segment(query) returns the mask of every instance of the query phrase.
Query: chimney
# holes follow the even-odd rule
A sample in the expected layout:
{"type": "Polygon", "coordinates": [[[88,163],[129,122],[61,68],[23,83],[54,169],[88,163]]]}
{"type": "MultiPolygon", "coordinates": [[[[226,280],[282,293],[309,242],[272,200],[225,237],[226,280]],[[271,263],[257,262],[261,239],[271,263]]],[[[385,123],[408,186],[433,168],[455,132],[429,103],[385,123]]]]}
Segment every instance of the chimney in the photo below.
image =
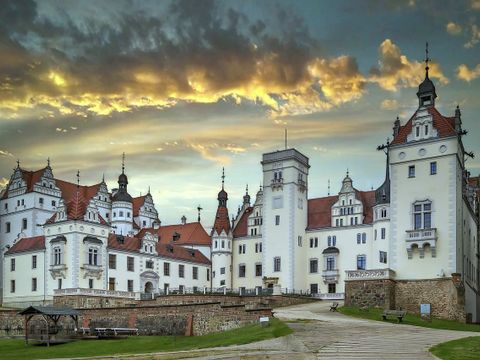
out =
{"type": "Polygon", "coordinates": [[[160,220],[156,219],[158,220],[154,220],[152,224],[153,225],[153,229],[156,230],[158,230],[161,224],[160,220]]]}
{"type": "Polygon", "coordinates": [[[183,225],[185,225],[187,221],[187,219],[185,215],[183,215],[181,219],[182,226],[183,225]]]}
{"type": "Polygon", "coordinates": [[[398,135],[400,127],[400,121],[398,115],[394,123],[393,132],[393,136],[394,138],[398,135]]]}

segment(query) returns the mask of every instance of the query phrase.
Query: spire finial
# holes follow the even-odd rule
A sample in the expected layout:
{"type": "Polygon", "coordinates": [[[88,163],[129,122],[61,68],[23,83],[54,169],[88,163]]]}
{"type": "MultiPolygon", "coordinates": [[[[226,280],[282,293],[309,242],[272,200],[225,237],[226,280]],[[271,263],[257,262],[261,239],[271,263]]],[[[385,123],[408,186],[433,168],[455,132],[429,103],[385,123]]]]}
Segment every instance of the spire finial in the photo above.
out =
{"type": "Polygon", "coordinates": [[[348,167],[346,172],[347,178],[349,175],[349,170],[348,167]]]}
{"type": "Polygon", "coordinates": [[[47,167],[50,167],[50,157],[48,157],[47,160],[47,167]]]}
{"type": "Polygon", "coordinates": [[[122,157],[122,174],[124,174],[125,164],[125,152],[123,152],[122,157]]]}
{"type": "Polygon", "coordinates": [[[285,150],[287,150],[288,146],[288,132],[286,127],[285,129],[285,150]]]}
{"type": "Polygon", "coordinates": [[[246,184],[246,195],[248,195],[248,184],[246,184]]]}
{"type": "Polygon", "coordinates": [[[222,177],[221,175],[222,181],[222,190],[224,190],[224,182],[225,176],[224,167],[222,167],[222,177]]]}
{"type": "Polygon", "coordinates": [[[146,194],[150,194],[151,189],[150,188],[150,184],[148,187],[148,193],[146,194]]]}
{"type": "Polygon", "coordinates": [[[426,42],[425,55],[425,61],[426,67],[425,65],[426,74],[426,78],[430,77],[429,76],[428,71],[429,71],[429,67],[428,65],[430,60],[429,57],[428,42],[426,42]]]}
{"type": "Polygon", "coordinates": [[[200,203],[197,207],[198,215],[198,222],[202,221],[201,220],[201,210],[203,210],[203,209],[200,205],[200,203]]]}
{"type": "Polygon", "coordinates": [[[330,179],[328,179],[328,196],[330,196],[330,179]]]}
{"type": "Polygon", "coordinates": [[[17,159],[17,168],[20,168],[20,161],[21,160],[17,159]]]}
{"type": "Polygon", "coordinates": [[[105,183],[105,175],[106,174],[102,173],[102,183],[105,183]]]}
{"type": "Polygon", "coordinates": [[[76,174],[77,180],[77,189],[79,188],[80,178],[80,172],[81,171],[77,170],[77,176],[76,174]]]}

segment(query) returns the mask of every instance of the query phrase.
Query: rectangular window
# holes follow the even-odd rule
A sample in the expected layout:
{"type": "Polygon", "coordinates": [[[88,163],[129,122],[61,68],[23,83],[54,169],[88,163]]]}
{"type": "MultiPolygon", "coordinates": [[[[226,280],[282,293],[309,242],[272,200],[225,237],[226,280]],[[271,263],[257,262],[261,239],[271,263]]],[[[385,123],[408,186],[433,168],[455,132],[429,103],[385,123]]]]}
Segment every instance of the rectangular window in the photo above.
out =
{"type": "Polygon", "coordinates": [[[92,289],[93,289],[94,285],[94,280],[93,279],[89,279],[89,288],[92,289]]]}
{"type": "Polygon", "coordinates": [[[310,293],[313,294],[318,294],[318,284],[310,284],[310,293]]]}
{"type": "Polygon", "coordinates": [[[24,218],[22,220],[22,230],[26,230],[27,228],[28,222],[27,224],[27,220],[28,219],[24,218]]]}
{"type": "Polygon", "coordinates": [[[180,278],[184,278],[184,272],[185,266],[181,264],[179,264],[178,270],[178,274],[180,278]]]}
{"type": "Polygon", "coordinates": [[[414,228],[415,230],[420,229],[429,229],[432,227],[431,216],[431,204],[429,201],[428,203],[418,204],[414,204],[414,228]]]}
{"type": "Polygon", "coordinates": [[[374,232],[374,240],[377,240],[377,229],[375,229],[374,232]]]}
{"type": "Polygon", "coordinates": [[[381,251],[379,253],[379,259],[380,263],[385,263],[386,265],[387,261],[387,252],[381,251]]]}
{"type": "Polygon", "coordinates": [[[415,167],[416,166],[412,165],[408,167],[408,177],[411,178],[415,177],[415,167]]]}
{"type": "Polygon", "coordinates": [[[4,232],[9,233],[10,233],[11,229],[11,225],[10,222],[7,222],[6,225],[6,231],[4,232]]]}
{"type": "Polygon", "coordinates": [[[179,292],[180,294],[184,294],[185,290],[185,286],[183,285],[179,285],[179,292]]]}
{"type": "Polygon", "coordinates": [[[255,253],[258,253],[258,243],[255,243],[255,253]]]}
{"type": "Polygon", "coordinates": [[[195,280],[199,279],[198,278],[198,267],[194,266],[192,268],[192,278],[195,280]]]}
{"type": "Polygon", "coordinates": [[[32,269],[36,269],[37,267],[37,255],[32,255],[32,269]]]}
{"type": "Polygon", "coordinates": [[[336,285],[335,283],[332,283],[328,284],[328,293],[336,293],[336,285]]]}
{"type": "Polygon", "coordinates": [[[132,292],[134,291],[133,289],[134,285],[133,284],[133,280],[127,280],[127,290],[128,292],[132,292]]]}
{"type": "Polygon", "coordinates": [[[246,273],[246,266],[244,264],[240,264],[242,265],[239,265],[239,277],[245,277],[246,273]]]}
{"type": "Polygon", "coordinates": [[[386,237],[386,228],[381,228],[381,239],[385,239],[386,237]]]}
{"type": "Polygon", "coordinates": [[[206,280],[209,281],[210,281],[210,269],[206,269],[206,280]]]}
{"type": "Polygon", "coordinates": [[[58,289],[62,289],[62,278],[59,278],[57,282],[57,287],[58,289]]]}
{"type": "Polygon", "coordinates": [[[146,268],[149,269],[153,269],[154,267],[154,262],[151,260],[146,260],[146,268]]]}
{"type": "Polygon", "coordinates": [[[61,248],[57,246],[58,247],[54,247],[54,265],[61,265],[62,263],[62,255],[61,248]]]}
{"type": "Polygon", "coordinates": [[[316,259],[311,259],[310,262],[310,273],[318,273],[318,260],[316,259]]]}
{"type": "Polygon", "coordinates": [[[134,269],[134,257],[132,257],[128,256],[127,259],[127,271],[132,271],[133,273],[134,269]]]}
{"type": "Polygon", "coordinates": [[[91,265],[97,266],[98,264],[98,249],[90,248],[89,247],[88,260],[88,264],[91,265]]]}
{"type": "Polygon", "coordinates": [[[42,205],[44,204],[44,200],[43,197],[40,197],[39,200],[39,204],[42,205]]]}
{"type": "Polygon", "coordinates": [[[55,207],[56,206],[56,202],[57,201],[53,200],[51,202],[52,207],[55,207]]]}
{"type": "Polygon", "coordinates": [[[112,269],[116,269],[116,255],[112,254],[109,254],[109,268],[112,269]]]}
{"type": "Polygon", "coordinates": [[[326,270],[330,271],[335,270],[335,258],[332,256],[328,256],[326,260],[326,270]]]}
{"type": "Polygon", "coordinates": [[[298,246],[301,247],[302,247],[302,236],[298,236],[297,243],[298,241],[298,246]]]}
{"type": "Polygon", "coordinates": [[[278,272],[281,271],[281,258],[279,257],[275,257],[274,260],[274,272],[278,272]]]}
{"type": "Polygon", "coordinates": [[[33,292],[37,291],[37,278],[32,278],[32,292],[33,292]]]}
{"type": "Polygon", "coordinates": [[[430,165],[430,174],[433,175],[437,174],[437,162],[431,162],[430,165]]]}
{"type": "Polygon", "coordinates": [[[313,248],[314,239],[312,238],[310,238],[310,248],[313,248]]]}
{"type": "Polygon", "coordinates": [[[13,271],[11,272],[15,271],[16,264],[15,263],[15,258],[12,258],[10,262],[11,266],[10,267],[10,271],[13,271]]]}
{"type": "Polygon", "coordinates": [[[164,264],[164,276],[170,276],[170,263],[166,262],[164,264]]]}
{"type": "Polygon", "coordinates": [[[15,280],[11,280],[10,283],[10,291],[11,293],[15,293],[15,280]]]}
{"type": "Polygon", "coordinates": [[[280,225],[280,215],[276,215],[275,218],[275,225],[280,225]]]}
{"type": "Polygon", "coordinates": [[[221,275],[225,274],[225,267],[221,267],[223,268],[220,268],[220,273],[221,275]]]}
{"type": "Polygon", "coordinates": [[[366,256],[364,255],[358,255],[357,258],[357,270],[365,270],[366,268],[366,256]]]}
{"type": "Polygon", "coordinates": [[[115,278],[111,277],[109,278],[108,289],[111,291],[115,291],[115,278]]]}
{"type": "Polygon", "coordinates": [[[262,264],[256,264],[255,267],[255,276],[262,276],[262,264]]]}

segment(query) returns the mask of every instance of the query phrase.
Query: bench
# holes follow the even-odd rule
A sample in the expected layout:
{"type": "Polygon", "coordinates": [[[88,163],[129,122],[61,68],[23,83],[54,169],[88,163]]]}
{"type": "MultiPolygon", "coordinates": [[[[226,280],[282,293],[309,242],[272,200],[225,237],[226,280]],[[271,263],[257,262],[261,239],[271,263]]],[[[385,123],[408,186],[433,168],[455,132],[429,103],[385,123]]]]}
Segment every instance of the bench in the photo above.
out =
{"type": "Polygon", "coordinates": [[[138,328],[95,328],[94,331],[96,332],[97,336],[104,336],[104,337],[108,336],[129,335],[139,335],[138,330],[138,328]]]}
{"type": "Polygon", "coordinates": [[[383,314],[382,315],[383,320],[387,320],[388,317],[395,317],[397,318],[399,323],[402,322],[403,318],[406,314],[406,311],[402,310],[384,310],[383,314]]]}
{"type": "Polygon", "coordinates": [[[331,306],[330,307],[330,311],[335,312],[336,312],[339,305],[339,303],[337,302],[333,302],[331,306]]]}

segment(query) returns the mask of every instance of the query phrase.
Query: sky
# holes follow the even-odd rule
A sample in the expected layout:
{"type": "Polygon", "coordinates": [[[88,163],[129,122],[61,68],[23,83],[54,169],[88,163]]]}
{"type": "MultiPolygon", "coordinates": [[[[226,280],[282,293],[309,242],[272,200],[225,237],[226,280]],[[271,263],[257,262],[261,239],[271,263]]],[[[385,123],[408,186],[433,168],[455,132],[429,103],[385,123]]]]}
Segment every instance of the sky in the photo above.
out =
{"type": "Polygon", "coordinates": [[[163,224],[179,223],[183,214],[190,221],[195,221],[198,205],[202,206],[202,222],[207,226],[213,224],[223,166],[230,212],[235,213],[248,184],[253,200],[261,182],[261,154],[284,148],[284,129],[288,128],[288,146],[295,148],[310,158],[309,198],[327,196],[329,179],[332,193],[338,193],[347,168],[357,189],[368,190],[381,185],[385,172],[385,155],[375,147],[391,138],[393,122],[398,115],[403,125],[411,117],[418,104],[416,91],[425,74],[425,42],[429,42],[430,77],[435,83],[438,96],[436,106],[443,115],[452,116],[457,105],[461,107],[463,126],[470,132],[463,140],[467,151],[472,151],[478,156],[466,162],[473,175],[480,174],[480,91],[480,0],[452,1],[366,1],[213,1],[208,0],[152,1],[117,0],[107,1],[7,1],[0,6],[0,187],[7,184],[18,159],[22,168],[34,170],[44,167],[49,157],[55,177],[74,182],[79,168],[81,185],[99,184],[104,173],[108,188],[116,187],[123,151],[131,196],[145,194],[150,189],[163,224]]]}

